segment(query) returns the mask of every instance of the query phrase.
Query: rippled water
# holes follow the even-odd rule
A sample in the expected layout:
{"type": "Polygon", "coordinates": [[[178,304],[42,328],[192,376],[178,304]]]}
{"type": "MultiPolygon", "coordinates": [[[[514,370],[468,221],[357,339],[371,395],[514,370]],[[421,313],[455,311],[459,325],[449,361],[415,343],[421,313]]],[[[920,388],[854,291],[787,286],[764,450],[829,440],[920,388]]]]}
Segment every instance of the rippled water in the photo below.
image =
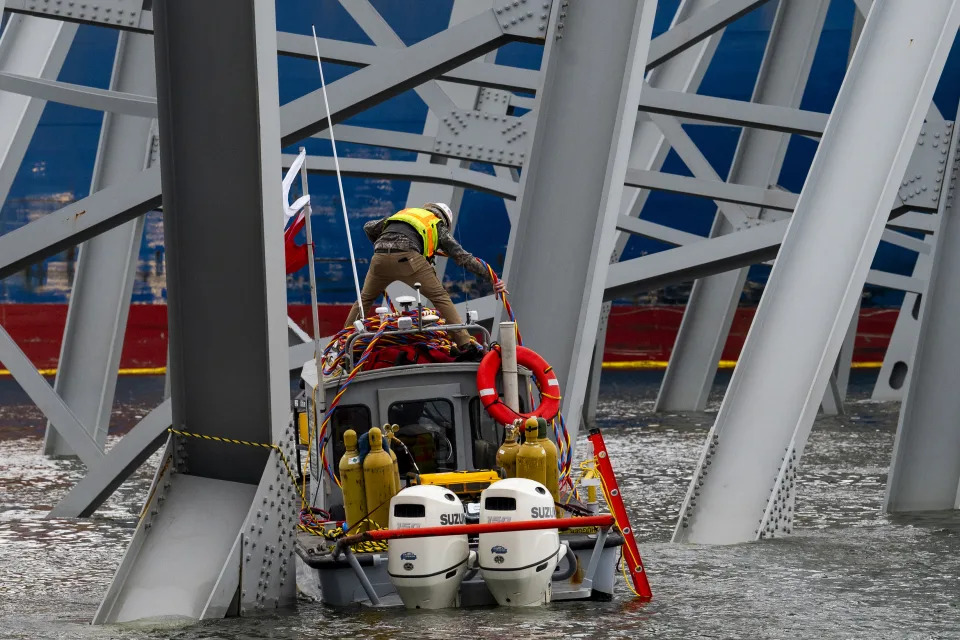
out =
{"type": "MultiPolygon", "coordinates": [[[[429,612],[333,610],[304,600],[289,614],[172,626],[136,625],[93,627],[88,624],[126,546],[153,470],[144,467],[89,521],[44,520],[46,511],[84,472],[79,462],[45,460],[40,453],[43,420],[8,380],[0,382],[0,638],[306,638],[315,637],[406,638],[668,637],[757,638],[811,637],[836,638],[960,638],[960,517],[956,512],[893,519],[882,514],[883,491],[899,405],[869,402],[870,379],[860,373],[854,377],[849,416],[818,419],[801,464],[795,533],[792,537],[756,543],[714,547],[669,544],[678,509],[713,412],[690,415],[652,414],[659,374],[611,372],[605,375],[599,416],[640,542],[656,598],[643,606],[620,594],[611,602],[558,604],[526,611],[485,609],[429,612]]],[[[162,381],[124,380],[114,424],[126,429],[160,397],[162,381]]]]}

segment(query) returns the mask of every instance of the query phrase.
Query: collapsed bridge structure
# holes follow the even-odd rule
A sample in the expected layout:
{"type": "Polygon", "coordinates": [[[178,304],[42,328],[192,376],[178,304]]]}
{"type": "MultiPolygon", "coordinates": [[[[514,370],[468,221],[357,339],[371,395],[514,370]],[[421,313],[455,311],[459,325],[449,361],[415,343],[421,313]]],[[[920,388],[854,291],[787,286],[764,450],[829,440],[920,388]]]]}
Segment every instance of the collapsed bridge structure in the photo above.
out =
{"type": "MultiPolygon", "coordinates": [[[[465,188],[504,198],[510,222],[504,271],[518,317],[550,317],[550,322],[525,324],[524,334],[556,369],[570,430],[593,418],[609,301],[671,283],[697,281],[657,401],[658,410],[703,410],[749,266],[772,261],[773,269],[735,372],[694,472],[673,539],[728,544],[792,532],[796,472],[817,411],[842,411],[860,294],[868,282],[908,292],[875,396],[903,401],[886,496],[890,512],[960,508],[960,400],[936,384],[951,379],[960,344],[954,337],[960,304],[960,231],[952,209],[958,158],[956,115],[938,110],[932,98],[960,25],[960,1],[927,0],[921,12],[911,0],[857,0],[855,37],[844,80],[830,114],[800,109],[830,0],[680,0],[668,29],[654,35],[658,0],[454,0],[448,28],[407,46],[369,0],[339,0],[371,44],[324,38],[316,44],[321,60],[357,68],[329,85],[330,117],[338,141],[417,153],[413,161],[344,157],[340,168],[348,175],[409,180],[409,202],[459,202],[465,188]],[[765,52],[749,102],[697,93],[726,26],[762,9],[773,16],[765,52]],[[644,218],[644,206],[654,190],[714,200],[717,214],[708,238],[644,218]],[[343,124],[351,117],[410,90],[430,109],[422,135],[343,124]],[[691,124],[739,127],[739,141],[725,181],[689,134],[691,124]],[[788,144],[795,136],[819,141],[802,191],[793,194],[778,184],[788,144]],[[911,277],[870,269],[881,241],[918,254],[911,277]],[[539,71],[497,63],[496,50],[515,41],[543,47],[539,71]],[[673,248],[619,261],[632,234],[657,239],[673,248]],[[671,149],[687,167],[686,175],[661,171],[671,149]]],[[[167,428],[258,443],[290,440],[289,373],[312,356],[314,346],[286,319],[279,178],[295,158],[281,151],[309,137],[330,135],[319,89],[280,106],[276,56],[314,57],[314,40],[303,33],[277,32],[275,3],[269,0],[0,0],[6,21],[0,42],[0,200],[5,199],[47,100],[105,112],[90,195],[0,236],[0,278],[80,244],[81,248],[57,377],[51,386],[1,327],[0,359],[48,419],[46,454],[78,456],[88,473],[51,511],[55,517],[87,517],[156,450],[164,450],[147,506],[96,621],[167,615],[206,618],[283,606],[293,601],[291,487],[284,446],[223,451],[210,440],[177,438],[167,428]],[[169,269],[169,396],[108,451],[105,446],[144,215],[162,207],[169,269]],[[120,30],[109,90],[57,80],[79,23],[120,30]],[[222,324],[216,318],[240,299],[243,311],[222,324]]],[[[497,327],[501,311],[491,295],[472,306],[497,327]]],[[[310,156],[309,172],[333,173],[331,158],[310,156]]]]}

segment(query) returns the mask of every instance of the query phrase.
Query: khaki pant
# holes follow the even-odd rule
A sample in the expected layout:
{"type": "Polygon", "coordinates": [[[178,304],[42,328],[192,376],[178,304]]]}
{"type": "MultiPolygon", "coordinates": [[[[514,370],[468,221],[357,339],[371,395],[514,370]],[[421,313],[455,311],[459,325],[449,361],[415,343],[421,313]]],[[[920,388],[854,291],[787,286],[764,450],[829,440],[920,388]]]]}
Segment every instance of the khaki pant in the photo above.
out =
{"type": "MultiPolygon", "coordinates": [[[[362,305],[365,313],[392,282],[399,281],[411,287],[417,282],[421,283],[421,294],[431,301],[447,324],[461,324],[461,319],[449,295],[437,276],[433,266],[419,252],[404,252],[400,253],[374,253],[366,276],[361,294],[362,305]]],[[[470,337],[465,330],[451,332],[452,337],[459,347],[469,343],[470,337]]],[[[345,327],[350,325],[358,318],[359,312],[355,302],[345,322],[345,327]]]]}

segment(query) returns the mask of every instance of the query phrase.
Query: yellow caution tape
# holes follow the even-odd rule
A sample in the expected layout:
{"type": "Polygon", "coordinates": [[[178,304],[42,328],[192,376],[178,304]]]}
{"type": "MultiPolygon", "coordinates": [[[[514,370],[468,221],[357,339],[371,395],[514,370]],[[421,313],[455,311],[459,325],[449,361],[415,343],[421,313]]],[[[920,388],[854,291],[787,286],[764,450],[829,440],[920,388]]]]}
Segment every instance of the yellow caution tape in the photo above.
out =
{"type": "Polygon", "coordinates": [[[286,457],[280,446],[276,444],[261,443],[235,439],[196,433],[182,431],[172,428],[168,428],[167,431],[178,436],[195,438],[209,441],[239,445],[271,449],[275,450],[281,459],[294,487],[304,503],[306,499],[301,490],[296,477],[293,473],[286,457]]]}

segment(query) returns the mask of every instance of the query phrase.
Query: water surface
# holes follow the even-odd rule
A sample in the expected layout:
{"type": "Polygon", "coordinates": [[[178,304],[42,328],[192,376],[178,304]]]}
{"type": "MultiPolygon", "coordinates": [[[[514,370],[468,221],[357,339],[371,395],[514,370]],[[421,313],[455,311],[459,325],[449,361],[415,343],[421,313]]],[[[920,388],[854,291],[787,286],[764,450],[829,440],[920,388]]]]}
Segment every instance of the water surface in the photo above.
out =
{"type": "MultiPolygon", "coordinates": [[[[90,520],[45,520],[46,512],[84,472],[79,462],[46,460],[41,454],[43,420],[9,379],[0,384],[0,638],[130,638],[227,639],[341,637],[370,638],[630,638],[654,636],[669,638],[960,638],[960,517],[956,512],[892,518],[882,513],[883,493],[899,405],[869,402],[870,378],[855,374],[847,417],[819,417],[800,467],[795,534],[785,539],[725,546],[674,545],[669,540],[701,445],[718,406],[719,394],[706,414],[652,414],[659,373],[606,372],[598,414],[639,540],[656,598],[646,605],[633,601],[624,587],[612,602],[555,604],[530,610],[479,609],[430,612],[335,610],[303,599],[291,613],[187,625],[158,623],[99,627],[88,625],[128,543],[157,459],[138,471],[90,520]]],[[[162,379],[123,379],[113,423],[122,432],[153,406],[162,390],[162,379]]]]}

